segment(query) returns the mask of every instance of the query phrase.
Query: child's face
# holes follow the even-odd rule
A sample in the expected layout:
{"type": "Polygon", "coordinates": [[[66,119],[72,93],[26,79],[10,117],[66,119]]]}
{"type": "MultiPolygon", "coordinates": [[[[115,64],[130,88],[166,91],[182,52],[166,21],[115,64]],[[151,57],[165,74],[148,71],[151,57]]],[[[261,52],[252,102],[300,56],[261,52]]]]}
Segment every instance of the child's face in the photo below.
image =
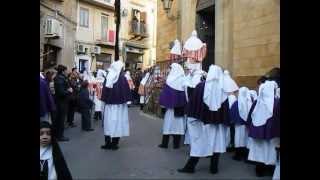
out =
{"type": "Polygon", "coordinates": [[[40,131],[40,146],[44,147],[49,145],[51,142],[51,130],[48,128],[41,128],[40,131]]]}

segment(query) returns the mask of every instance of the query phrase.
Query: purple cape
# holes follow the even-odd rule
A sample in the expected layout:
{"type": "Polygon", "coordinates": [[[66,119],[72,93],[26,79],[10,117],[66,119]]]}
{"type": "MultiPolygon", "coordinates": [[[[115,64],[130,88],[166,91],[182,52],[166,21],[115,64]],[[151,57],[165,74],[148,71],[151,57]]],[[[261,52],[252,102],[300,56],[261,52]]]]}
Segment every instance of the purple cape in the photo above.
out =
{"type": "Polygon", "coordinates": [[[243,125],[247,124],[247,122],[243,120],[240,116],[238,106],[238,101],[234,101],[236,102],[231,106],[230,112],[229,110],[230,114],[230,122],[233,124],[239,125],[243,125]]]}
{"type": "Polygon", "coordinates": [[[228,99],[222,103],[221,108],[217,111],[210,111],[209,108],[203,101],[204,88],[205,82],[200,82],[196,87],[190,99],[189,100],[187,107],[187,113],[188,117],[192,117],[201,120],[203,123],[208,124],[221,124],[230,125],[229,108],[228,99]]]}
{"type": "Polygon", "coordinates": [[[165,85],[160,94],[159,101],[159,103],[160,105],[165,107],[166,108],[172,108],[170,109],[177,107],[182,107],[186,105],[187,103],[185,93],[184,91],[179,91],[172,88],[166,84],[165,85]]]}
{"type": "Polygon", "coordinates": [[[44,116],[46,114],[55,110],[55,104],[49,88],[47,84],[46,80],[45,80],[40,77],[40,117],[44,116]]]}
{"type": "Polygon", "coordinates": [[[104,86],[102,90],[101,100],[107,104],[123,104],[129,102],[127,101],[132,101],[132,97],[128,82],[127,81],[127,80],[123,74],[121,74],[118,79],[118,80],[114,85],[113,83],[113,88],[108,88],[104,86]]]}
{"type": "Polygon", "coordinates": [[[252,120],[251,115],[256,105],[257,101],[254,102],[250,110],[250,112],[248,116],[248,120],[249,136],[250,137],[257,139],[266,139],[268,140],[276,137],[280,137],[280,103],[279,99],[275,99],[274,102],[273,116],[267,120],[266,124],[257,127],[252,124],[252,120]]]}

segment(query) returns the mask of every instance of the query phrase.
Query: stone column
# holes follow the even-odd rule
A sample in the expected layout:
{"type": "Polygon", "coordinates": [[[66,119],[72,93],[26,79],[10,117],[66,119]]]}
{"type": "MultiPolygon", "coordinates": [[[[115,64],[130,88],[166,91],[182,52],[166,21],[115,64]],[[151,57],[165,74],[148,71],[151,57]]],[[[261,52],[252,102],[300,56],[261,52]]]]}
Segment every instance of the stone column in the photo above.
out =
{"type": "Polygon", "coordinates": [[[233,70],[232,66],[233,48],[233,21],[232,17],[233,5],[233,0],[216,0],[215,3],[215,64],[219,65],[220,66],[229,70],[232,75],[233,70]]]}
{"type": "Polygon", "coordinates": [[[196,8],[197,0],[182,0],[180,8],[181,13],[180,13],[181,31],[181,39],[184,43],[185,42],[195,28],[196,14],[196,8]]]}

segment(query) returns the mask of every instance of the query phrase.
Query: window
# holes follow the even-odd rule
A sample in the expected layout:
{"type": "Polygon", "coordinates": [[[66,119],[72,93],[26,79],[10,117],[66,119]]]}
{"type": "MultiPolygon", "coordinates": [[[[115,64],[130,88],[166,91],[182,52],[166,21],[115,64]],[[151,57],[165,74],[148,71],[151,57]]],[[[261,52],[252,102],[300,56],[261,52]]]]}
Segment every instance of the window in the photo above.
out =
{"type": "Polygon", "coordinates": [[[106,42],[108,39],[107,40],[108,34],[108,16],[102,15],[101,18],[101,40],[106,42]]]}
{"type": "Polygon", "coordinates": [[[110,64],[111,64],[112,54],[102,53],[96,56],[97,59],[96,60],[96,69],[102,69],[107,70],[105,69],[109,68],[110,64]]]}
{"type": "Polygon", "coordinates": [[[57,66],[57,54],[59,50],[59,48],[57,47],[46,44],[44,46],[44,51],[43,55],[44,53],[43,60],[43,69],[48,69],[54,67],[56,64],[57,66]]]}
{"type": "Polygon", "coordinates": [[[81,27],[87,27],[88,29],[89,25],[89,10],[81,7],[80,10],[80,22],[79,22],[81,27]]]}

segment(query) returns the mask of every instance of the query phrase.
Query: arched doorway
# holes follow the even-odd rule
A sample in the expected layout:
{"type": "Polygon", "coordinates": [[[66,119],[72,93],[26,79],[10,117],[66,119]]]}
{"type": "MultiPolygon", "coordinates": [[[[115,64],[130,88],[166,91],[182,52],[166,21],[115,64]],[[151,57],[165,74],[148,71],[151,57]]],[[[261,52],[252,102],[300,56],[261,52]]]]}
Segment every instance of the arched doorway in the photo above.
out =
{"type": "Polygon", "coordinates": [[[202,65],[202,69],[206,71],[208,71],[208,69],[211,64],[215,64],[215,58],[214,60],[215,54],[215,11],[214,0],[199,0],[197,3],[196,24],[196,29],[198,33],[198,37],[204,42],[207,43],[207,55],[205,59],[203,60],[202,65]]]}

